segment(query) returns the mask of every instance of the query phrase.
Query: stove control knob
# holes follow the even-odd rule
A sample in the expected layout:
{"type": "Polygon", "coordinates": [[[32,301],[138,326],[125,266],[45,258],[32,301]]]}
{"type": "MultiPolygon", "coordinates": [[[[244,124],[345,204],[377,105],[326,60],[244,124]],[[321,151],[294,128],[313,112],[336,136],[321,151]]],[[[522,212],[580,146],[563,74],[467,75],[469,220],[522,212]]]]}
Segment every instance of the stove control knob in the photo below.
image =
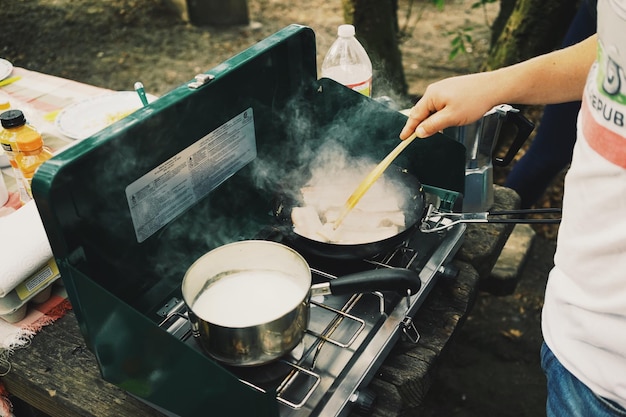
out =
{"type": "Polygon", "coordinates": [[[459,274],[459,268],[453,264],[449,263],[451,264],[444,265],[439,268],[437,272],[440,278],[441,277],[451,279],[457,278],[459,274]]]}
{"type": "Polygon", "coordinates": [[[372,414],[376,400],[376,395],[371,389],[364,388],[358,391],[357,391],[351,396],[350,401],[353,406],[353,410],[354,414],[362,416],[369,416],[372,414]]]}

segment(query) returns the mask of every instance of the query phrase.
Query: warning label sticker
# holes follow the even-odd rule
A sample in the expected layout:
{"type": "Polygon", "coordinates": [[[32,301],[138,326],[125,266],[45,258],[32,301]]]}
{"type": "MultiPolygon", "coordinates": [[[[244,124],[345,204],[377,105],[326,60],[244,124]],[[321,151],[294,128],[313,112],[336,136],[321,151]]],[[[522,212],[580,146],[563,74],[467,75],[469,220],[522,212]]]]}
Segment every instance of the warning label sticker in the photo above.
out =
{"type": "Polygon", "coordinates": [[[243,167],[256,158],[257,151],[252,107],[249,108],[166,161],[127,186],[125,191],[137,239],[141,243],[193,205],[243,167]]]}

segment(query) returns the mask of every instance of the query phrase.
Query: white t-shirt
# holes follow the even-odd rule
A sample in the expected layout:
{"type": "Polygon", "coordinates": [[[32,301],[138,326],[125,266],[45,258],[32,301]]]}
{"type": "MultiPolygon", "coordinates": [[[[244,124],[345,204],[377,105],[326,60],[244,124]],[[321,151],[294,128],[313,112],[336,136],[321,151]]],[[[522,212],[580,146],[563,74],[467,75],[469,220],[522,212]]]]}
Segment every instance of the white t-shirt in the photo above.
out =
{"type": "Polygon", "coordinates": [[[555,268],[551,271],[546,291],[542,322],[545,341],[562,364],[595,393],[626,407],[626,0],[600,0],[598,4],[598,59],[590,71],[578,120],[578,135],[571,166],[565,181],[563,221],[560,226],[555,259],[555,268]]]}

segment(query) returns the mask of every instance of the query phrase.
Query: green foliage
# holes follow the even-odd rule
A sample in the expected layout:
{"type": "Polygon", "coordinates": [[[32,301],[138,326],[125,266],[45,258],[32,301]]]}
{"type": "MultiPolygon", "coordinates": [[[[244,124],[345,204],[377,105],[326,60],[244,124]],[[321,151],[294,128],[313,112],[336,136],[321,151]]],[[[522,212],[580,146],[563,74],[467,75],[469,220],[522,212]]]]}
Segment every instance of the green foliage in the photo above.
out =
{"type": "MultiPolygon", "coordinates": [[[[452,37],[450,42],[451,48],[448,59],[453,61],[458,55],[469,57],[473,50],[473,39],[472,35],[473,27],[467,27],[445,33],[448,36],[452,37]]],[[[400,41],[411,36],[413,28],[409,28],[408,23],[413,10],[414,3],[418,0],[409,0],[406,16],[406,23],[399,32],[400,41]]],[[[484,8],[489,4],[498,2],[500,0],[478,0],[470,6],[473,9],[484,8]]],[[[431,4],[437,7],[440,11],[444,11],[445,0],[431,0],[431,4]]],[[[423,11],[423,7],[418,13],[416,22],[420,20],[423,11]]],[[[491,25],[485,12],[485,24],[490,27],[491,25]]]]}
{"type": "Polygon", "coordinates": [[[466,55],[472,52],[473,46],[473,39],[471,35],[474,27],[466,27],[452,32],[447,32],[446,35],[450,36],[454,36],[450,42],[451,46],[451,50],[448,59],[452,60],[460,53],[466,55]]]}
{"type": "MultiPolygon", "coordinates": [[[[471,34],[473,30],[473,27],[465,27],[453,32],[448,32],[447,35],[453,37],[450,42],[451,46],[451,50],[449,56],[449,60],[452,60],[460,54],[467,56],[470,54],[473,49],[473,39],[471,34]]],[[[471,5],[472,9],[482,8],[484,9],[487,4],[494,3],[499,0],[479,0],[471,5]]],[[[439,7],[442,7],[445,0],[433,0],[437,5],[439,7]],[[441,2],[441,6],[437,4],[441,2]]],[[[490,26],[489,22],[486,21],[486,25],[490,26]]]]}
{"type": "Polygon", "coordinates": [[[434,5],[441,10],[443,9],[445,4],[445,0],[432,0],[433,5],[434,5]]]}

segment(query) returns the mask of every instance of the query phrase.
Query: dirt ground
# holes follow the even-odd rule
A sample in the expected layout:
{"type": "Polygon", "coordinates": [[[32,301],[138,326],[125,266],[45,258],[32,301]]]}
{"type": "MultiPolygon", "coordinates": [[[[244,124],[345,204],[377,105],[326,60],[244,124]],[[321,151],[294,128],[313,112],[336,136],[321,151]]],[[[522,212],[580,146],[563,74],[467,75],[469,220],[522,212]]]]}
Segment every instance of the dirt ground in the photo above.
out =
{"type": "MultiPolygon", "coordinates": [[[[316,34],[319,64],[335,36],[337,26],[343,23],[340,1],[293,2],[288,0],[248,0],[251,25],[238,27],[195,27],[183,21],[161,0],[15,0],[4,2],[0,16],[0,56],[18,66],[116,90],[131,90],[135,81],[142,81],[148,93],[159,95],[189,80],[289,24],[298,23],[312,27],[316,34]]],[[[539,367],[538,354],[541,341],[539,322],[546,277],[551,266],[556,228],[541,228],[517,291],[509,296],[480,295],[472,312],[442,364],[439,374],[424,406],[406,413],[412,416],[539,416],[544,414],[545,381],[539,367]]],[[[428,83],[440,78],[476,70],[488,47],[489,25],[497,15],[497,2],[486,9],[470,7],[476,0],[447,0],[444,10],[438,10],[425,0],[416,1],[408,18],[408,0],[400,0],[400,24],[408,27],[409,36],[402,45],[403,59],[410,95],[420,95],[428,83]],[[451,34],[468,29],[473,40],[469,54],[449,60],[451,34]]],[[[560,204],[561,183],[557,181],[540,205],[554,206],[560,204]]],[[[531,114],[540,116],[540,109],[531,114]]]]}

